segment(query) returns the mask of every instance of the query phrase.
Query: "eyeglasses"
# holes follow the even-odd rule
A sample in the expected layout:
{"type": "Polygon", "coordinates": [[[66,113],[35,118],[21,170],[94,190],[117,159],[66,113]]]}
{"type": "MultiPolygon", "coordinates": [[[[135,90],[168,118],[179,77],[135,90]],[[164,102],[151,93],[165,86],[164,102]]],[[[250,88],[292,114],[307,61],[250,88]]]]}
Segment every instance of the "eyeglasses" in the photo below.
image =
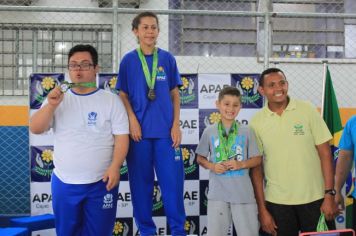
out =
{"type": "Polygon", "coordinates": [[[288,83],[288,81],[286,80],[281,80],[277,82],[273,82],[266,84],[266,88],[267,87],[271,89],[277,88],[277,84],[279,88],[280,87],[283,87],[287,85],[288,83]]]}
{"type": "Polygon", "coordinates": [[[70,64],[68,65],[68,69],[71,71],[78,71],[76,70],[86,71],[90,70],[90,67],[94,66],[94,64],[88,63],[82,63],[80,64],[70,64]]]}

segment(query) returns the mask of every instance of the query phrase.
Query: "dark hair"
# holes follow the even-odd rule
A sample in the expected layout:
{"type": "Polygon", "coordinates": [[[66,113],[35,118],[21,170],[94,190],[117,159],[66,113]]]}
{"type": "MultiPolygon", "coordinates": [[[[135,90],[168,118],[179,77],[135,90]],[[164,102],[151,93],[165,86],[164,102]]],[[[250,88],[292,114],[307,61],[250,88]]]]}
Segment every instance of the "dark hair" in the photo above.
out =
{"type": "Polygon", "coordinates": [[[269,68],[265,70],[264,70],[261,75],[260,78],[259,82],[259,86],[261,86],[262,87],[264,83],[265,76],[270,74],[273,73],[278,73],[278,72],[282,73],[285,79],[286,79],[286,77],[284,73],[281,69],[275,68],[269,68]]]}
{"type": "Polygon", "coordinates": [[[218,100],[221,101],[225,95],[228,95],[235,96],[241,99],[241,94],[239,90],[236,87],[228,86],[226,87],[225,87],[220,91],[218,96],[218,100]]]}
{"type": "Polygon", "coordinates": [[[89,52],[91,56],[94,65],[95,67],[98,63],[98,55],[97,50],[91,45],[87,45],[79,44],[71,48],[68,54],[68,64],[69,62],[71,57],[77,52],[89,52]]]}
{"type": "Polygon", "coordinates": [[[157,25],[158,27],[159,25],[159,21],[157,15],[155,13],[148,11],[144,12],[143,12],[139,14],[133,19],[132,24],[132,30],[137,29],[138,29],[138,27],[141,22],[141,18],[146,17],[152,17],[156,19],[157,25]]]}

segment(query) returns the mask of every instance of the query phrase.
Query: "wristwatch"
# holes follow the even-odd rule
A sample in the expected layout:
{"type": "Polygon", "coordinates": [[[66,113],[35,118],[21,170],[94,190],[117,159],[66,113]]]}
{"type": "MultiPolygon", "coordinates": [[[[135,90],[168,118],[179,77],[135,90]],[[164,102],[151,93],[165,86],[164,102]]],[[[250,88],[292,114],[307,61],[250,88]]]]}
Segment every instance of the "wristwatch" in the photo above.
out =
{"type": "Polygon", "coordinates": [[[336,194],[336,193],[335,189],[327,189],[327,191],[326,189],[324,193],[327,194],[329,194],[333,196],[337,195],[336,194]]]}

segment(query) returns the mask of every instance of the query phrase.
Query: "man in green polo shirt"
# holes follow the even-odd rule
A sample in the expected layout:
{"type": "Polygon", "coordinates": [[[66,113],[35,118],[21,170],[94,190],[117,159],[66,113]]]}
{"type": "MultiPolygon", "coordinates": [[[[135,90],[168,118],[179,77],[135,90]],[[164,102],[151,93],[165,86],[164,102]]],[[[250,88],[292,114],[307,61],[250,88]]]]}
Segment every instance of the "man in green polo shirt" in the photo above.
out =
{"type": "Polygon", "coordinates": [[[308,102],[293,99],[288,96],[288,82],[283,72],[275,67],[266,70],[261,74],[259,91],[267,100],[266,106],[253,117],[250,124],[255,131],[258,143],[264,156],[263,167],[258,167],[252,170],[252,175],[258,207],[261,226],[264,231],[273,235],[284,236],[297,236],[299,232],[315,231],[321,211],[324,213],[329,225],[329,229],[335,228],[334,217],[337,211],[334,201],[334,173],[329,141],[332,137],[326,125],[315,107],[308,102]],[[263,191],[263,174],[266,182],[264,193],[263,191]]]}

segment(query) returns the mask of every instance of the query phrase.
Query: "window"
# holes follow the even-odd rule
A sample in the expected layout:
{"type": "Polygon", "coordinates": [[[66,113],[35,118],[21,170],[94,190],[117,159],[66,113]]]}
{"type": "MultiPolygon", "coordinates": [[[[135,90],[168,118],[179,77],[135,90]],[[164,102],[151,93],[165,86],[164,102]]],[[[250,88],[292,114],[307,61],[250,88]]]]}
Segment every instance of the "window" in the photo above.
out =
{"type": "MultiPolygon", "coordinates": [[[[264,17],[251,17],[192,15],[170,15],[169,22],[169,48],[175,55],[198,56],[228,56],[249,57],[262,56],[264,52],[264,17]]],[[[346,55],[344,51],[345,43],[345,24],[343,19],[310,18],[282,17],[271,17],[271,41],[272,57],[285,58],[342,58],[346,55]]],[[[242,1],[222,0],[170,0],[169,8],[174,9],[235,11],[257,11],[262,0],[257,1],[251,0],[242,1]]],[[[295,1],[271,0],[271,11],[276,12],[342,13],[344,9],[344,0],[329,1],[325,0],[301,0],[295,1]]]]}
{"type": "Polygon", "coordinates": [[[65,72],[67,65],[67,55],[70,48],[77,44],[92,44],[98,49],[100,67],[102,72],[112,72],[112,30],[110,25],[88,25],[84,26],[68,25],[63,26],[59,25],[28,25],[0,24],[0,95],[23,95],[27,94],[28,80],[29,75],[33,72],[49,73],[56,72],[65,72]]]}
{"type": "MultiPolygon", "coordinates": [[[[344,19],[328,18],[280,18],[276,17],[271,19],[273,31],[272,36],[272,56],[280,58],[344,58],[344,19]]],[[[303,1],[291,3],[286,3],[280,0],[273,0],[273,12],[301,12],[330,13],[343,13],[344,5],[343,0],[327,1],[317,0],[319,1],[303,1]]]]}
{"type": "MultiPolygon", "coordinates": [[[[257,38],[256,21],[256,17],[216,16],[185,15],[171,15],[169,21],[169,26],[170,50],[176,55],[205,56],[256,56],[256,42],[257,38]]],[[[182,0],[180,4],[174,3],[177,1],[170,1],[170,8],[175,8],[193,10],[246,11],[256,11],[256,1],[203,0],[182,0]]]]}

